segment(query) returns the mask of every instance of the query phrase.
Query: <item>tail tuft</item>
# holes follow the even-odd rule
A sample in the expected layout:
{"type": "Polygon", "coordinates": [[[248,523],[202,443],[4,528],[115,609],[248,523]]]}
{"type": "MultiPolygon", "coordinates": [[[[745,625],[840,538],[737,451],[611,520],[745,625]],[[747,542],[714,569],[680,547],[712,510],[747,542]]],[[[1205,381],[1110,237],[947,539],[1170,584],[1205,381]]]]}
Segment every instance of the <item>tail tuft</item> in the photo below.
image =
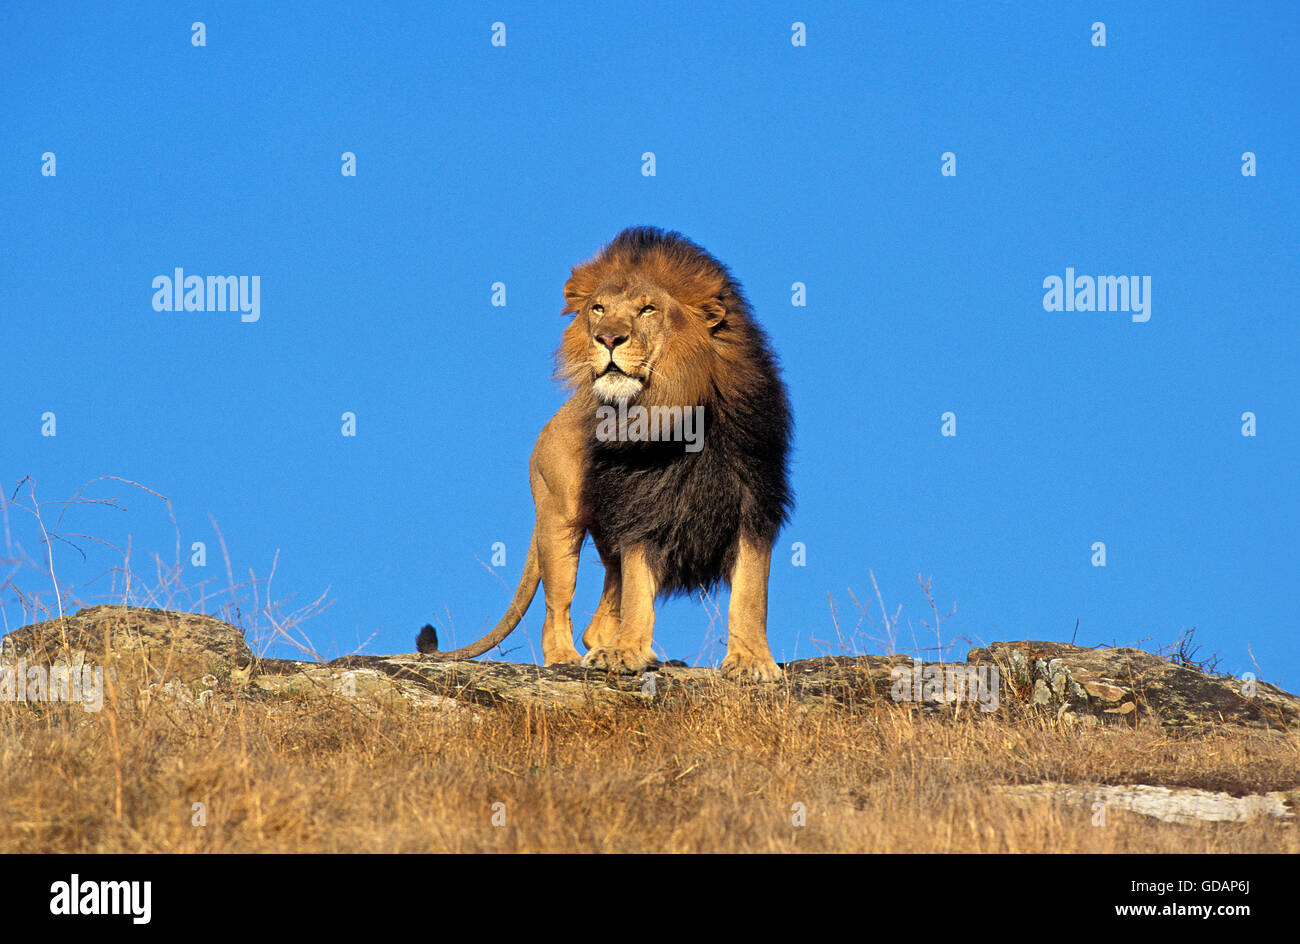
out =
{"type": "Polygon", "coordinates": [[[417,650],[422,653],[433,653],[438,651],[438,641],[436,632],[432,626],[426,624],[421,630],[416,638],[416,642],[417,650]]]}

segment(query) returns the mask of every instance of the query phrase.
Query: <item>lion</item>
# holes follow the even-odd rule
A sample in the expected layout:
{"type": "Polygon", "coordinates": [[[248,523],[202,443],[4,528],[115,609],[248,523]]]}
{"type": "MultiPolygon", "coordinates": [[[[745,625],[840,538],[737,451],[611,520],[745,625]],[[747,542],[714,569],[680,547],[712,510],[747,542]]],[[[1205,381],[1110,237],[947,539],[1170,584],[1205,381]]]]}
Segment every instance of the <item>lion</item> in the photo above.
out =
{"type": "Polygon", "coordinates": [[[767,591],[772,546],[794,503],[787,470],[793,419],[777,361],[737,282],[721,262],[679,233],[635,226],[620,233],[590,260],[575,267],[564,288],[564,314],[573,314],[557,354],[557,377],[574,393],[541,431],[528,466],[537,518],[522,575],[509,608],[496,627],[477,642],[454,651],[438,652],[436,634],[427,626],[417,639],[419,651],[445,661],[479,656],[505,639],[528,610],[540,582],[546,604],[541,646],[547,664],[576,664],[621,673],[638,673],[659,662],[652,648],[656,598],[729,585],[728,646],[721,668],[724,676],[772,682],[782,674],[771,654],[766,633],[767,591]],[[581,546],[589,534],[606,569],[600,602],[582,638],[585,656],[575,649],[570,611],[581,546]]]}

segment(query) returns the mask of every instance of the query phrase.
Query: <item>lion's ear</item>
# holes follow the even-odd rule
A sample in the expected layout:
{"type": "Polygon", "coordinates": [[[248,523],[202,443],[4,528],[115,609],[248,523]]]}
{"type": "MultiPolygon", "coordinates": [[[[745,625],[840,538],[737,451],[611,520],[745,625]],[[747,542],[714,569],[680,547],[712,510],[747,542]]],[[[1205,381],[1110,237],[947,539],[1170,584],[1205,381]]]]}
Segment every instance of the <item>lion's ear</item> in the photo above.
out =
{"type": "Polygon", "coordinates": [[[723,321],[726,315],[727,311],[725,306],[721,300],[716,298],[710,300],[703,305],[701,310],[707,326],[711,329],[715,327],[723,321]]]}
{"type": "Polygon", "coordinates": [[[580,285],[577,277],[572,277],[566,283],[563,291],[566,305],[563,313],[575,313],[580,311],[586,300],[587,292],[584,286],[580,285]]]}

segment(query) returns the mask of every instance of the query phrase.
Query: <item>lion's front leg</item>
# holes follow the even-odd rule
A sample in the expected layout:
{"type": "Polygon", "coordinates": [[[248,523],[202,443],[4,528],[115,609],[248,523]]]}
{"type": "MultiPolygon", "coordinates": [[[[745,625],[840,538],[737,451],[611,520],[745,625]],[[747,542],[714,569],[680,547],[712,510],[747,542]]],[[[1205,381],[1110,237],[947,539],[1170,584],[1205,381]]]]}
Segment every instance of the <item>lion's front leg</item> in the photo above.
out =
{"type": "Polygon", "coordinates": [[[772,657],[766,635],[767,595],[771,547],[741,535],[736,562],[731,575],[731,593],[728,614],[728,651],[720,667],[725,677],[767,682],[779,679],[782,673],[772,657]]]}
{"type": "Polygon", "coordinates": [[[603,644],[591,649],[582,659],[583,665],[618,672],[637,673],[658,660],[651,647],[654,625],[654,599],[657,592],[657,582],[642,547],[622,553],[619,572],[619,616],[612,635],[603,644]]]}

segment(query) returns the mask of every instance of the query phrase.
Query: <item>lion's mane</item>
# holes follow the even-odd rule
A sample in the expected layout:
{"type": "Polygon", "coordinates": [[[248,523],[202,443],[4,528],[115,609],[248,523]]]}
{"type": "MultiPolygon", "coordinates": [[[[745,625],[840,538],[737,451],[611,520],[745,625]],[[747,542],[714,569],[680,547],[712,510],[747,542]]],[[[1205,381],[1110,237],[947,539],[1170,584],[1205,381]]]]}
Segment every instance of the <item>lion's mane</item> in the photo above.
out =
{"type": "MultiPolygon", "coordinates": [[[[732,571],[739,536],[743,533],[770,547],[794,503],[787,473],[792,424],[788,398],[767,336],[754,319],[740,286],[719,260],[682,235],[647,226],[625,230],[589,261],[574,269],[566,291],[566,312],[576,312],[596,288],[641,274],[669,292],[682,307],[695,314],[673,333],[639,404],[705,406],[703,449],[690,453],[674,442],[603,442],[596,437],[593,419],[582,492],[580,525],[588,529],[599,547],[618,557],[623,546],[644,545],[661,592],[671,594],[714,587],[732,571]],[[720,311],[723,319],[710,329],[707,316],[720,311]]],[[[575,387],[590,383],[586,337],[577,318],[566,332],[558,356],[558,374],[575,387]]]]}

